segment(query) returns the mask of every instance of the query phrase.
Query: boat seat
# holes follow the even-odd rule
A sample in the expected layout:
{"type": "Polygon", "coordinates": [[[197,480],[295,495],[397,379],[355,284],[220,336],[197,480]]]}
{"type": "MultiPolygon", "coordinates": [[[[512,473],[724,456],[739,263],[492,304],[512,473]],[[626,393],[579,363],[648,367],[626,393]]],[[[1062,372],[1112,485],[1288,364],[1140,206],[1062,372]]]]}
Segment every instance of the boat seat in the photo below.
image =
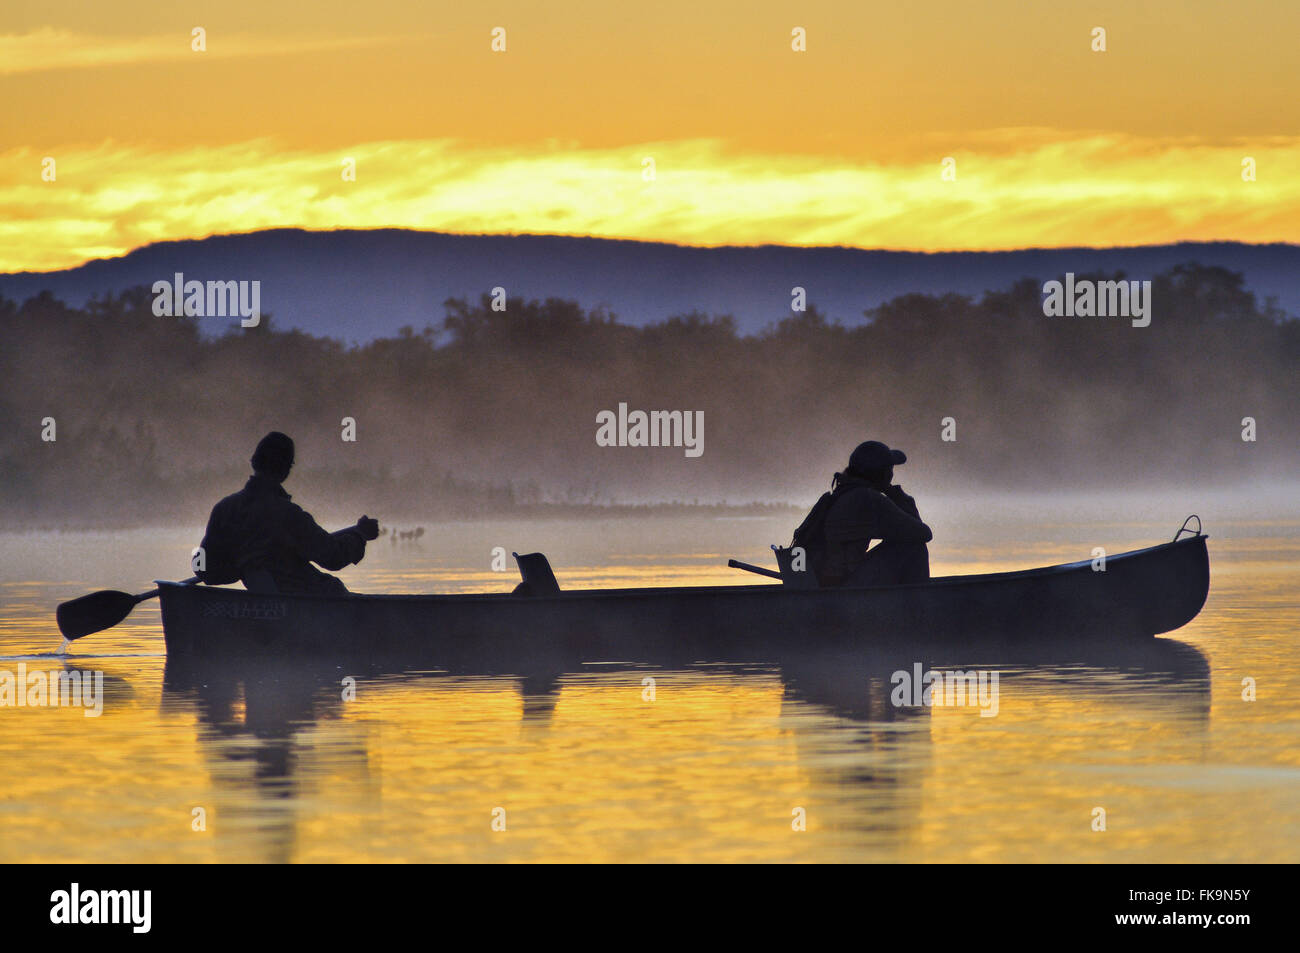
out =
{"type": "Polygon", "coordinates": [[[771,547],[775,555],[780,573],[783,587],[802,589],[812,589],[821,588],[816,576],[810,569],[796,570],[792,568],[792,548],[773,545],[771,547]]]}
{"type": "Polygon", "coordinates": [[[517,562],[523,581],[514,589],[512,594],[523,596],[538,596],[559,595],[560,589],[546,556],[540,552],[521,555],[517,553],[512,553],[517,562]]]}

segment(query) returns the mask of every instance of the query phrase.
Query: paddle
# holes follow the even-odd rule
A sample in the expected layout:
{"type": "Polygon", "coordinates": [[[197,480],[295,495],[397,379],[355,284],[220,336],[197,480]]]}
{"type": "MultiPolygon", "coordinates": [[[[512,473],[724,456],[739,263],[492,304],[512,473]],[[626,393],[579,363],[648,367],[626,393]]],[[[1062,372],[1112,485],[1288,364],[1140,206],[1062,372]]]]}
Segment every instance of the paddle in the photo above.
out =
{"type": "Polygon", "coordinates": [[[729,559],[727,563],[728,567],[742,569],[754,573],[776,579],[781,580],[782,575],[778,572],[749,564],[733,559],[729,559]]]}
{"type": "MultiPolygon", "coordinates": [[[[136,595],[121,591],[108,590],[92,593],[60,604],[56,610],[56,618],[59,629],[64,638],[70,641],[113,627],[127,617],[136,605],[158,595],[160,591],[156,588],[136,595]]],[[[198,577],[194,576],[180,584],[186,585],[197,583],[198,577]]]]}

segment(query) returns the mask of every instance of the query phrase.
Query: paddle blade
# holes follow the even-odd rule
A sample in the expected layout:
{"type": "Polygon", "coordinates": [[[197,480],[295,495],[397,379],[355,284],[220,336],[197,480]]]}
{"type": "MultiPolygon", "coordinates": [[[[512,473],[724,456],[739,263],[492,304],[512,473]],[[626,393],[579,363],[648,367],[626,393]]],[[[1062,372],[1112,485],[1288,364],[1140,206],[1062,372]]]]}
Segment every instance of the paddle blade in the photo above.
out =
{"type": "Polygon", "coordinates": [[[56,608],[56,619],[60,631],[67,640],[74,640],[111,627],[125,619],[139,601],[137,596],[121,591],[105,590],[62,603],[56,608]]]}

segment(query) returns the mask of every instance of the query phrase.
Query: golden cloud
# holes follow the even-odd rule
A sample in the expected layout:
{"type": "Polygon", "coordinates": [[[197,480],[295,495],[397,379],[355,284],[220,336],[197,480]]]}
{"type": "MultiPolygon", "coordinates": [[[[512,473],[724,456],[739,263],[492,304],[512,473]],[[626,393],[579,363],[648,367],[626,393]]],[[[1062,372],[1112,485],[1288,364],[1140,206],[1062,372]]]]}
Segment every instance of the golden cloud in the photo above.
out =
{"type": "MultiPolygon", "coordinates": [[[[0,75],[71,69],[80,69],[177,60],[197,55],[191,48],[191,34],[187,31],[165,35],[143,36],[92,36],[55,28],[45,27],[26,34],[0,34],[0,75]]],[[[235,33],[214,35],[207,39],[204,55],[216,58],[276,55],[328,51],[409,41],[410,37],[290,38],[235,33]]]]}
{"type": "Polygon", "coordinates": [[[941,177],[941,154],[926,162],[866,164],[804,156],[736,154],[720,141],[659,142],[616,149],[587,149],[552,143],[533,148],[476,148],[448,140],[374,142],[335,152],[281,149],[271,140],[167,150],[110,143],[55,155],[56,181],[41,181],[41,156],[28,148],[0,154],[0,270],[52,270],[126,252],[149,242],[282,227],[317,229],[399,227],[466,233],[523,232],[653,240],[699,245],[741,244],[841,245],[929,251],[1152,244],[1189,240],[1300,241],[1300,138],[1280,137],[1239,144],[1097,135],[1062,141],[1030,129],[1015,149],[1015,130],[1003,130],[954,154],[956,179],[941,177]],[[1256,160],[1258,181],[1243,181],[1242,162],[1247,155],[1256,160]],[[356,181],[343,180],[344,158],[356,162],[356,181]],[[643,176],[646,158],[654,159],[654,180],[643,176]]]}

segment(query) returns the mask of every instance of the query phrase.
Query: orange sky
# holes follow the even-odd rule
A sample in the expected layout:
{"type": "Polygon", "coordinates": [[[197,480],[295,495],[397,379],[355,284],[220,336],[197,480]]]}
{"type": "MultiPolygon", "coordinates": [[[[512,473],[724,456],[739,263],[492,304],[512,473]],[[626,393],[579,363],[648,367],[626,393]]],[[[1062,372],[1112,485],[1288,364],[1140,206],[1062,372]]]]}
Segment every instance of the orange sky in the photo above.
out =
{"type": "Polygon", "coordinates": [[[1154,243],[1188,239],[1300,241],[1300,78],[1291,48],[1300,32],[1300,4],[1293,2],[1032,3],[1021,0],[882,5],[754,2],[652,4],[500,2],[446,10],[415,2],[195,3],[9,1],[0,20],[0,270],[61,268],[158,240],[276,227],[399,226],[470,232],[523,231],[654,239],[699,244],[838,244],[930,250],[1154,243]],[[357,159],[357,181],[344,183],[339,173],[344,156],[357,159]],[[791,51],[790,30],[806,27],[808,52],[791,51]],[[1242,182],[1242,157],[1257,159],[1258,182],[1242,182]],[[1107,29],[1107,52],[1089,49],[1094,26],[1107,29]],[[207,30],[207,52],[189,49],[194,26],[207,30]],[[489,49],[494,26],[506,28],[506,53],[489,49]],[[42,159],[55,158],[57,180],[41,181],[42,159]],[[943,157],[956,159],[956,181],[940,178],[943,157]],[[654,157],[656,179],[642,178],[644,158],[654,157]]]}

